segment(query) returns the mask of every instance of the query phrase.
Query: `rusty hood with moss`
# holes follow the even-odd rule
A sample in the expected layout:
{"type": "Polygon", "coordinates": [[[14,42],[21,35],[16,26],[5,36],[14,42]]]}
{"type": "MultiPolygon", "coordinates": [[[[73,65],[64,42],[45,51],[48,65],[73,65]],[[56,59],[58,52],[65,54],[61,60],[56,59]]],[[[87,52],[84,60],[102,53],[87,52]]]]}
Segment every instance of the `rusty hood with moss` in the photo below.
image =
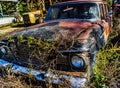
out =
{"type": "MultiPolygon", "coordinates": [[[[22,31],[20,31],[16,33],[15,32],[12,36],[16,37],[22,35],[20,36],[27,37],[33,37],[37,39],[49,40],[50,41],[55,41],[61,44],[62,45],[74,46],[71,48],[75,48],[78,49],[76,48],[80,49],[79,48],[82,44],[89,45],[88,47],[87,45],[88,49],[93,48],[90,46],[94,45],[96,45],[96,48],[99,49],[103,47],[106,43],[106,36],[107,38],[109,33],[105,36],[103,36],[106,31],[105,32],[105,28],[104,25],[100,24],[97,24],[96,22],[76,21],[72,20],[67,20],[65,21],[59,21],[44,23],[43,25],[41,24],[36,27],[28,28],[22,31]]],[[[109,32],[109,28],[108,27],[107,32],[109,32]]]]}

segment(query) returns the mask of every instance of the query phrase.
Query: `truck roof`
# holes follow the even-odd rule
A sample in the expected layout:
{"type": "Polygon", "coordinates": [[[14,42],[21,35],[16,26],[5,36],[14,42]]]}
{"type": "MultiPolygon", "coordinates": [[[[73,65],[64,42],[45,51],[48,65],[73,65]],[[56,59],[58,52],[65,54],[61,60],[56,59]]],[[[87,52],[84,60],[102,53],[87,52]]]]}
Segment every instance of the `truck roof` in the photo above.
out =
{"type": "Polygon", "coordinates": [[[101,3],[105,3],[105,4],[107,3],[103,0],[67,0],[63,2],[54,3],[57,4],[61,4],[68,3],[81,2],[92,2],[101,3]]]}

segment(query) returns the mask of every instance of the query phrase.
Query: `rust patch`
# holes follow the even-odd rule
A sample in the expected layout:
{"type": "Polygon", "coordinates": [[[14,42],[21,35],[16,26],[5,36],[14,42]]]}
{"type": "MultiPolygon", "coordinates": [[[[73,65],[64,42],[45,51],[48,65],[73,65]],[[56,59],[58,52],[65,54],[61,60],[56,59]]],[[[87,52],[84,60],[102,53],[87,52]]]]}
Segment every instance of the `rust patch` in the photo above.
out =
{"type": "Polygon", "coordinates": [[[73,21],[72,22],[68,21],[61,21],[59,25],[59,26],[67,28],[81,28],[79,29],[88,28],[86,27],[91,26],[91,23],[89,22],[85,22],[73,21]]]}

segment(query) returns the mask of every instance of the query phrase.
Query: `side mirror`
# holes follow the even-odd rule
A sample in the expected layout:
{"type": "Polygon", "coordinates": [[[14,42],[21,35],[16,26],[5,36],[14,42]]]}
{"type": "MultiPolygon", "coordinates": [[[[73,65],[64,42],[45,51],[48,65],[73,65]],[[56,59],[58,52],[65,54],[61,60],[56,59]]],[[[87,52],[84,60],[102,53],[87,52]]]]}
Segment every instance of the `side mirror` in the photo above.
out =
{"type": "Polygon", "coordinates": [[[113,10],[109,11],[107,17],[106,15],[105,21],[109,23],[110,27],[113,27],[113,22],[112,15],[112,11],[113,10]]]}
{"type": "Polygon", "coordinates": [[[111,10],[110,9],[105,19],[107,22],[112,21],[112,17],[113,11],[111,10]]]}
{"type": "Polygon", "coordinates": [[[112,15],[113,11],[111,10],[107,13],[110,15],[112,15]]]}

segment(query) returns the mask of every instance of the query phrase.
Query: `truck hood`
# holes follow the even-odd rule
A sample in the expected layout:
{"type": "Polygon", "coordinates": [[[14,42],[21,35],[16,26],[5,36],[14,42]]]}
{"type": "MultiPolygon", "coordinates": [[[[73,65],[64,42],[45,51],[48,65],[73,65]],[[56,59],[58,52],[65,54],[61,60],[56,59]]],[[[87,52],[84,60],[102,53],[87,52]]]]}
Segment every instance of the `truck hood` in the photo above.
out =
{"type": "Polygon", "coordinates": [[[67,21],[58,21],[45,23],[41,24],[31,27],[27,28],[24,30],[17,32],[12,35],[14,37],[18,37],[16,36],[23,35],[21,36],[27,37],[31,36],[37,38],[46,39],[44,40],[48,39],[52,41],[55,40],[53,41],[63,40],[67,42],[68,41],[70,41],[74,39],[81,40],[83,41],[84,40],[88,39],[90,36],[94,28],[95,29],[96,29],[100,27],[99,25],[91,22],[77,21],[69,21],[65,20],[67,21]]]}

